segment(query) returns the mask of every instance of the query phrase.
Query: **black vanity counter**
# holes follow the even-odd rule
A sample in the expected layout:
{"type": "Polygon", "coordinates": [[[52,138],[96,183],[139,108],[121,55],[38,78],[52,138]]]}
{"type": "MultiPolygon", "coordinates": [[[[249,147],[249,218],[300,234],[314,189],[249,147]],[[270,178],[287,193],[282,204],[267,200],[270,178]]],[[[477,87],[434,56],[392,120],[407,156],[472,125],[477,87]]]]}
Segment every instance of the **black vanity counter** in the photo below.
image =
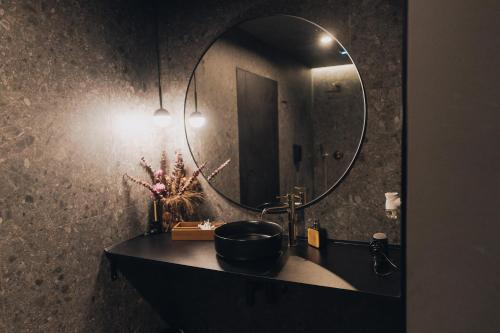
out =
{"type": "MultiPolygon", "coordinates": [[[[249,279],[279,281],[289,283],[332,288],[355,293],[362,293],[394,298],[400,298],[400,283],[401,275],[398,271],[387,277],[381,277],[374,274],[372,270],[372,261],[367,244],[328,241],[321,250],[308,246],[306,240],[299,240],[299,244],[295,247],[288,248],[284,246],[283,254],[280,258],[270,261],[262,261],[256,264],[229,262],[216,256],[213,241],[172,241],[170,234],[161,234],[146,236],[138,236],[105,249],[106,254],[113,264],[120,270],[123,265],[130,261],[140,262],[147,265],[149,263],[166,267],[174,266],[192,271],[205,270],[244,277],[249,279]]],[[[390,256],[398,265],[400,262],[400,250],[396,247],[390,247],[390,256]]]]}

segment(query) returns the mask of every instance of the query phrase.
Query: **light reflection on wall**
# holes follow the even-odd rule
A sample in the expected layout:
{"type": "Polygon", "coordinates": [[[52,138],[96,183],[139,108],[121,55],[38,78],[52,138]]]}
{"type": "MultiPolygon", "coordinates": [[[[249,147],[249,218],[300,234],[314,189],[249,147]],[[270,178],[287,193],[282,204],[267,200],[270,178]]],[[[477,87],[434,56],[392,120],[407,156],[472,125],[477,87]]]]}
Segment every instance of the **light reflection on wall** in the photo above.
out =
{"type": "Polygon", "coordinates": [[[155,99],[145,99],[141,95],[125,94],[123,95],[115,95],[111,98],[107,96],[80,96],[79,102],[75,105],[75,109],[64,116],[69,117],[65,122],[70,130],[67,138],[57,143],[60,148],[62,156],[66,156],[65,151],[78,150],[82,161],[93,163],[95,168],[101,169],[108,166],[101,163],[96,163],[96,160],[107,161],[114,164],[118,160],[122,164],[134,166],[142,155],[152,160],[157,158],[167,142],[165,134],[169,132],[169,128],[161,128],[155,125],[152,113],[155,107],[155,99]]]}
{"type": "Polygon", "coordinates": [[[152,118],[151,114],[142,113],[121,109],[120,108],[121,112],[114,112],[111,122],[112,126],[113,134],[120,138],[124,139],[132,137],[137,138],[143,136],[147,133],[155,129],[155,125],[152,118]]]}

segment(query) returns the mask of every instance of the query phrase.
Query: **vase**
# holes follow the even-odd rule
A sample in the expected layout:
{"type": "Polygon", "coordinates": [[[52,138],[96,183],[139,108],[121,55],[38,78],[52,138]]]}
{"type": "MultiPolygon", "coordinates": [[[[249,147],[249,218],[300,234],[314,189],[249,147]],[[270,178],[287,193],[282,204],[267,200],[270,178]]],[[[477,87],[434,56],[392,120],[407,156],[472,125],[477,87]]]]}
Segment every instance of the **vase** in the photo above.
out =
{"type": "Polygon", "coordinates": [[[148,234],[156,234],[164,232],[163,223],[163,206],[160,200],[154,199],[151,203],[150,208],[148,234]]]}

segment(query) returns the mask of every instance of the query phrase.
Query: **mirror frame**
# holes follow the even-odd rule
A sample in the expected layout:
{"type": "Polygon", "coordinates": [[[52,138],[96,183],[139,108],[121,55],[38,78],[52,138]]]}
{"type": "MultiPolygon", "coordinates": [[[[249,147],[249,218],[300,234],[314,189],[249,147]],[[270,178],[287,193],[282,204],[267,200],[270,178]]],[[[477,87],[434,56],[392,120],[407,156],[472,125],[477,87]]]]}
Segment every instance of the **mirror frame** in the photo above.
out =
{"type": "MultiPolygon", "coordinates": [[[[350,60],[355,67],[361,86],[363,97],[363,120],[362,129],[359,141],[356,148],[355,154],[345,170],[335,183],[323,193],[307,203],[296,207],[298,211],[312,206],[322,200],[332,192],[348,175],[360,153],[366,132],[367,120],[367,100],[363,81],[355,62],[348,51],[338,39],[327,30],[321,26],[304,18],[297,16],[285,14],[276,14],[274,15],[260,16],[248,19],[241,20],[227,28],[223,32],[219,34],[206,46],[198,59],[190,76],[187,86],[184,101],[184,130],[186,142],[193,160],[197,168],[201,165],[195,159],[188,137],[187,126],[189,126],[186,111],[186,107],[188,99],[189,91],[196,69],[205,55],[215,42],[221,38],[227,31],[236,27],[246,22],[258,19],[279,16],[285,16],[305,21],[317,27],[330,36],[346,51],[350,60]]],[[[251,211],[257,212],[261,212],[262,210],[242,204],[226,196],[218,189],[207,181],[208,185],[218,194],[233,204],[251,211]]],[[[280,214],[287,210],[277,210],[268,214],[280,214]]],[[[206,181],[206,175],[201,173],[206,181]]]]}

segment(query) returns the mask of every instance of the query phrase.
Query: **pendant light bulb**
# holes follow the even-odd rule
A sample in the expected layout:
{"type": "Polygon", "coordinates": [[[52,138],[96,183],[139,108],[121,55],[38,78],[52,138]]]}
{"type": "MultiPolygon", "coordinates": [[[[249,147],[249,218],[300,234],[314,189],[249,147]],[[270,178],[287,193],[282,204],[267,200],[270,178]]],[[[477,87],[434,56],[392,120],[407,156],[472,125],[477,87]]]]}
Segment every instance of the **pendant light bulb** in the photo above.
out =
{"type": "Polygon", "coordinates": [[[163,108],[158,108],[154,113],[154,121],[157,126],[161,127],[165,127],[170,123],[171,119],[170,113],[165,109],[163,108]]]}
{"type": "Polygon", "coordinates": [[[206,119],[201,112],[197,111],[191,114],[189,118],[189,123],[191,127],[195,128],[199,128],[204,126],[206,122],[206,119]]]}

